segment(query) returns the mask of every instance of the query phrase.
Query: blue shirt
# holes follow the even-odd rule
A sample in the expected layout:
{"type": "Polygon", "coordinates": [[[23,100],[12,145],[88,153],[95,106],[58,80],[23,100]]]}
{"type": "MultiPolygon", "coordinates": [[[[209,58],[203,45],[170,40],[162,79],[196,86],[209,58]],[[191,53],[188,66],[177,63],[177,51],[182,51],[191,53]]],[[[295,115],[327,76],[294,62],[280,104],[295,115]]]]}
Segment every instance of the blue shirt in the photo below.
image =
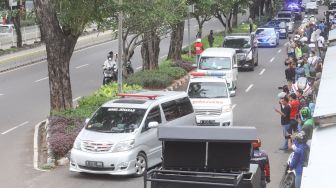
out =
{"type": "Polygon", "coordinates": [[[294,139],[294,144],[296,147],[295,152],[294,150],[294,155],[292,159],[290,164],[289,165],[290,169],[294,169],[297,176],[301,176],[302,174],[304,164],[305,160],[305,150],[306,150],[308,146],[304,143],[305,144],[299,143],[295,140],[294,139]]]}

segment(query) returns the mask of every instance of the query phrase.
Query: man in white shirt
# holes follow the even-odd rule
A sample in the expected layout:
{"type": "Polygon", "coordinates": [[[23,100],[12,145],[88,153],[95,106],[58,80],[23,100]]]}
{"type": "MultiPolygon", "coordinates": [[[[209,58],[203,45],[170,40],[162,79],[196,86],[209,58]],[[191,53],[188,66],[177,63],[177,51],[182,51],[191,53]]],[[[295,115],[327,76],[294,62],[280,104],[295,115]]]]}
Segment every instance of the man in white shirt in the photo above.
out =
{"type": "Polygon", "coordinates": [[[321,35],[320,35],[317,40],[318,44],[319,56],[322,57],[322,53],[324,49],[325,41],[324,37],[321,35]]]}

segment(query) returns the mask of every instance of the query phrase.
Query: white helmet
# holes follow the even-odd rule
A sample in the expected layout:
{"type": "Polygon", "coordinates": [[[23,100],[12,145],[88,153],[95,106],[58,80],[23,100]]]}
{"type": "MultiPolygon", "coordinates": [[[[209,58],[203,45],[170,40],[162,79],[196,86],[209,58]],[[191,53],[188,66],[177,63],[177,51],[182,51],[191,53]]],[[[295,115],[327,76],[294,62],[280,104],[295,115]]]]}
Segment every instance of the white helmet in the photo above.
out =
{"type": "Polygon", "coordinates": [[[197,38],[196,41],[197,42],[201,42],[201,38],[197,38]]]}
{"type": "Polygon", "coordinates": [[[308,38],[307,37],[303,37],[299,40],[302,42],[307,42],[308,40],[308,38]]]}

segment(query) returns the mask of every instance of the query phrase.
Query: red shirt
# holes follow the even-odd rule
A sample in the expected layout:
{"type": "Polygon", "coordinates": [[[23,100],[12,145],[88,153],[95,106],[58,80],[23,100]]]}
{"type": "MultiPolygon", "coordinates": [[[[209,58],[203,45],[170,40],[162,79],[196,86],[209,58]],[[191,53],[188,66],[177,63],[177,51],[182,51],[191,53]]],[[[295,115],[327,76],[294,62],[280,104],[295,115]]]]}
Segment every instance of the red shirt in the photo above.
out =
{"type": "Polygon", "coordinates": [[[195,52],[196,55],[200,55],[203,51],[203,44],[201,42],[197,42],[194,44],[195,52]]]}
{"type": "Polygon", "coordinates": [[[296,117],[299,111],[299,108],[300,104],[298,100],[291,100],[290,102],[289,100],[289,104],[291,108],[290,115],[290,119],[296,119],[296,117]]]}

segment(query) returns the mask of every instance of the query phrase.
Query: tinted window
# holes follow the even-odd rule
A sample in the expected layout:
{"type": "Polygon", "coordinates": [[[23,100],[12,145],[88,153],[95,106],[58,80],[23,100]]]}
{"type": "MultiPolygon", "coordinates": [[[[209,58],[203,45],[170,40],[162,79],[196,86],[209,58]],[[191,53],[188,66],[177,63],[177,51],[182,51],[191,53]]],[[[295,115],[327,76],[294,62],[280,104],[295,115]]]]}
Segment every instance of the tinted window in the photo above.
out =
{"type": "Polygon", "coordinates": [[[228,57],[201,57],[200,63],[199,65],[199,69],[206,70],[218,70],[227,69],[231,69],[231,59],[228,57]]]}
{"type": "Polygon", "coordinates": [[[275,35],[275,33],[273,29],[259,29],[256,31],[256,35],[263,36],[270,36],[275,35]]]}
{"type": "Polygon", "coordinates": [[[194,111],[191,103],[188,97],[187,97],[180,99],[176,100],[178,108],[180,113],[180,117],[193,113],[193,111],[194,111]]]}
{"type": "Polygon", "coordinates": [[[147,126],[149,122],[158,122],[159,124],[162,123],[160,110],[159,106],[155,106],[157,107],[152,108],[148,114],[145,122],[145,126],[147,126]]]}
{"type": "Polygon", "coordinates": [[[178,118],[182,117],[191,113],[193,113],[193,108],[191,103],[188,97],[184,97],[186,98],[178,99],[176,100],[163,103],[162,104],[162,108],[165,115],[165,117],[167,121],[171,121],[178,118]]]}
{"type": "Polygon", "coordinates": [[[224,47],[231,48],[249,48],[251,47],[250,42],[251,41],[247,38],[229,38],[225,39],[224,43],[224,47]]]}
{"type": "Polygon", "coordinates": [[[178,110],[176,103],[176,101],[171,101],[163,103],[162,102],[162,107],[166,120],[169,121],[173,120],[177,118],[178,118],[179,115],[178,110]]]}

